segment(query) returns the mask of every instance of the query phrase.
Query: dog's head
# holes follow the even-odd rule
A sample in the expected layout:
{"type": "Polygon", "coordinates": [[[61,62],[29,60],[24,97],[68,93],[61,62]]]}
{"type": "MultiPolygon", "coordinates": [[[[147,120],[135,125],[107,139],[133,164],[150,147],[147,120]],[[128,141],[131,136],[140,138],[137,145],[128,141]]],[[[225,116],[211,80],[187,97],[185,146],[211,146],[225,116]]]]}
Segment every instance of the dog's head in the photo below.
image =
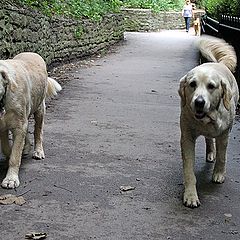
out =
{"type": "Polygon", "coordinates": [[[1,100],[4,94],[5,94],[6,88],[7,86],[13,93],[16,90],[17,86],[16,82],[15,81],[13,76],[14,74],[8,70],[5,66],[0,66],[0,98],[1,100]]]}
{"type": "Polygon", "coordinates": [[[202,119],[206,116],[211,112],[219,109],[222,100],[225,109],[229,111],[231,106],[230,104],[232,96],[230,88],[228,81],[223,78],[217,71],[211,68],[204,68],[199,66],[192,70],[180,80],[179,94],[181,97],[182,106],[185,106],[189,108],[197,120],[198,119],[202,119]]]}
{"type": "Polygon", "coordinates": [[[13,92],[16,90],[17,86],[17,85],[14,79],[14,74],[8,72],[10,71],[5,67],[0,65],[0,118],[2,118],[5,114],[6,113],[5,109],[6,99],[7,89],[11,89],[9,90],[13,92]]]}

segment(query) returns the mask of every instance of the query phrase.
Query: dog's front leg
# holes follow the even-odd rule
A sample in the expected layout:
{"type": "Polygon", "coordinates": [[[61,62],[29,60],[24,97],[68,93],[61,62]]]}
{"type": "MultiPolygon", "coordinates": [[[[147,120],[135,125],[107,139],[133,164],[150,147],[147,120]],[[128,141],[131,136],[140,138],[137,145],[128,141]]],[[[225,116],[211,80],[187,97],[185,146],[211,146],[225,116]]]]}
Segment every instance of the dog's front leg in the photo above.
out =
{"type": "Polygon", "coordinates": [[[27,125],[26,123],[26,127],[15,129],[12,130],[13,134],[13,143],[12,150],[9,161],[9,166],[6,177],[4,179],[2,182],[2,187],[11,189],[14,188],[18,187],[20,184],[19,178],[18,175],[21,162],[22,153],[25,141],[25,138],[27,129],[27,125]]]}
{"type": "Polygon", "coordinates": [[[2,151],[7,160],[10,158],[11,150],[10,144],[9,141],[9,131],[7,130],[3,132],[1,132],[0,137],[1,141],[1,145],[2,151]]]}
{"type": "Polygon", "coordinates": [[[200,206],[200,202],[198,198],[196,187],[196,178],[194,172],[195,152],[195,141],[197,140],[192,137],[188,136],[184,136],[182,133],[181,138],[181,145],[183,164],[184,184],[185,189],[184,191],[183,202],[185,206],[193,208],[200,206]]]}
{"type": "Polygon", "coordinates": [[[215,139],[211,138],[209,138],[205,137],[206,147],[206,161],[212,163],[214,162],[216,158],[216,154],[215,139]]]}
{"type": "Polygon", "coordinates": [[[225,175],[226,169],[225,165],[226,161],[226,154],[228,142],[228,139],[229,133],[227,132],[216,138],[216,162],[214,168],[212,181],[216,183],[223,183],[225,179],[225,175]]]}

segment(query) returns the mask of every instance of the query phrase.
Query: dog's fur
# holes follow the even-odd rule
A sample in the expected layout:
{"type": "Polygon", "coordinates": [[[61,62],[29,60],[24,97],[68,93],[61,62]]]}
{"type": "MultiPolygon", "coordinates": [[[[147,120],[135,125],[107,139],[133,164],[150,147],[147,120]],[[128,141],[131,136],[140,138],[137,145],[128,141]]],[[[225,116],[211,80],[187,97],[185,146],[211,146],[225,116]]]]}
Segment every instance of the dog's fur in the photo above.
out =
{"type": "Polygon", "coordinates": [[[200,36],[201,33],[200,20],[198,16],[193,22],[193,28],[194,26],[195,34],[196,36],[200,36]]]}
{"type": "Polygon", "coordinates": [[[42,143],[43,125],[43,120],[45,112],[45,98],[56,95],[57,92],[61,90],[61,86],[54,80],[48,77],[45,62],[38,54],[29,52],[19,54],[12,59],[4,60],[0,60],[0,131],[1,147],[2,151],[9,163],[7,174],[2,183],[2,187],[7,188],[13,188],[18,187],[20,183],[18,175],[22,154],[29,154],[31,146],[28,136],[28,119],[33,113],[35,122],[34,131],[34,147],[33,158],[38,159],[42,159],[45,157],[42,143]],[[13,137],[12,147],[9,142],[9,132],[11,132],[13,137]]]}
{"type": "Polygon", "coordinates": [[[235,69],[237,60],[235,52],[232,46],[231,46],[223,40],[206,36],[199,39],[197,46],[204,57],[211,62],[205,63],[196,67],[186,74],[180,81],[179,95],[181,96],[181,114],[180,118],[181,136],[181,147],[183,163],[184,182],[185,188],[183,199],[183,203],[188,207],[198,207],[200,203],[197,193],[196,186],[196,178],[194,174],[195,148],[195,142],[198,136],[203,135],[206,141],[206,160],[209,162],[215,162],[212,179],[216,183],[223,183],[225,178],[225,172],[226,152],[228,141],[228,137],[234,120],[236,108],[239,96],[238,86],[232,73],[235,69]]]}

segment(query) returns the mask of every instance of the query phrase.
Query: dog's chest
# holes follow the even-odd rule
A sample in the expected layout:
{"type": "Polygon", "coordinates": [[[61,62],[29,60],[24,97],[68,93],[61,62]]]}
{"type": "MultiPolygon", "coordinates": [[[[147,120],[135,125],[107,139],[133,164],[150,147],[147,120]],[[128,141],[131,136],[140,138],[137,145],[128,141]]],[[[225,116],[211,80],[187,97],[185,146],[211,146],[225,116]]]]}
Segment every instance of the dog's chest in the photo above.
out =
{"type": "Polygon", "coordinates": [[[197,133],[197,135],[202,135],[208,137],[214,138],[220,135],[225,131],[230,128],[231,124],[227,121],[223,121],[221,118],[217,118],[216,121],[212,122],[211,121],[207,123],[199,122],[198,121],[195,125],[195,129],[197,133]]]}

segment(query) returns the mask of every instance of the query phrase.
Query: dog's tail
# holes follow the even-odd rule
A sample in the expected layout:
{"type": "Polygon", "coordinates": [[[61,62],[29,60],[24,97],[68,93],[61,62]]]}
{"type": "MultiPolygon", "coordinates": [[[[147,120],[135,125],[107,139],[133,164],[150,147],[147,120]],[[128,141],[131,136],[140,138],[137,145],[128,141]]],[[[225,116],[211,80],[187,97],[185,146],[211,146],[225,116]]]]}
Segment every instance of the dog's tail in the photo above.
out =
{"type": "Polygon", "coordinates": [[[204,57],[209,61],[223,64],[232,72],[234,72],[237,64],[237,59],[236,54],[234,48],[222,39],[217,38],[208,36],[203,36],[202,38],[201,36],[197,42],[197,46],[203,56],[204,57]]]}
{"type": "Polygon", "coordinates": [[[53,79],[49,77],[48,76],[47,91],[46,96],[48,97],[52,97],[57,95],[57,92],[61,91],[62,89],[61,85],[56,81],[53,79]]]}

